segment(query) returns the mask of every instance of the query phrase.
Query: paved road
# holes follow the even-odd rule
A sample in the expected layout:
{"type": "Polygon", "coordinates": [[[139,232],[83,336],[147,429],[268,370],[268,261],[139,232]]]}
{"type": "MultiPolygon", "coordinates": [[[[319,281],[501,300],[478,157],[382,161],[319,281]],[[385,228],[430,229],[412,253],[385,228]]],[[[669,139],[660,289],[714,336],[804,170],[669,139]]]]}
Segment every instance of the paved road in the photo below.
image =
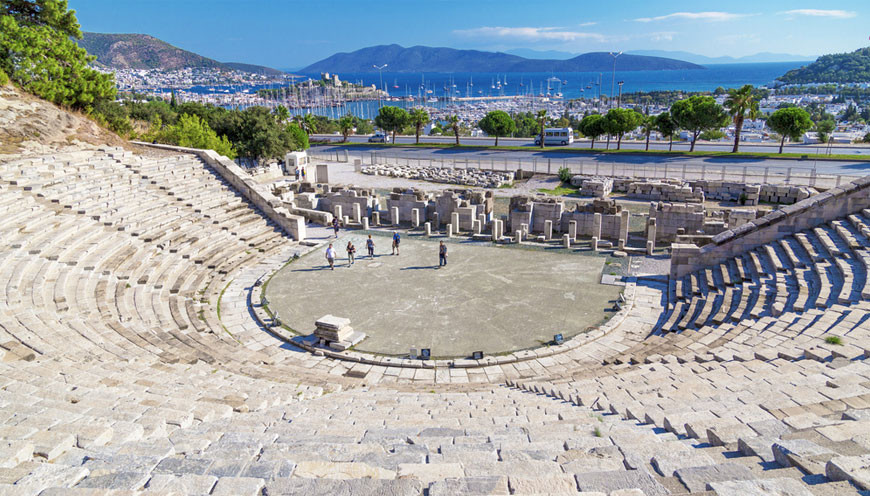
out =
{"type": "MultiPolygon", "coordinates": [[[[785,146],[784,152],[791,153],[822,156],[829,152],[825,146],[793,144],[785,146]]],[[[830,154],[855,155],[870,156],[870,145],[835,145],[830,148],[830,154]]],[[[743,143],[739,149],[744,152],[777,153],[779,149],[779,145],[743,143]]],[[[730,152],[733,145],[728,143],[697,143],[695,151],[704,151],[730,152]]],[[[523,146],[534,147],[534,140],[523,138],[499,138],[499,144],[509,146],[523,146]]],[[[488,146],[494,145],[494,138],[477,138],[461,137],[460,144],[488,146]]],[[[421,142],[432,143],[455,143],[455,137],[421,137],[421,142]]],[[[635,142],[623,142],[623,149],[644,149],[646,144],[635,142]]],[[[341,141],[341,136],[329,135],[314,135],[312,139],[327,140],[335,142],[341,141]]],[[[669,144],[665,142],[651,142],[650,149],[655,150],[668,150],[669,144]]],[[[590,148],[590,142],[583,138],[568,147],[573,148],[590,148]]],[[[413,144],[415,140],[414,136],[408,137],[399,136],[396,140],[398,144],[413,144]]],[[[368,141],[368,136],[350,136],[349,141],[353,143],[364,143],[368,141]]],[[[688,151],[690,147],[687,143],[675,143],[672,150],[679,151],[688,151]]],[[[606,140],[596,142],[596,149],[604,149],[606,145],[606,140]]],[[[611,141],[611,148],[615,148],[615,141],[611,141]]]]}
{"type": "Polygon", "coordinates": [[[757,171],[765,167],[784,170],[790,168],[807,171],[815,167],[817,174],[833,174],[851,176],[861,176],[870,174],[870,162],[840,160],[834,161],[824,160],[766,159],[739,157],[707,157],[618,154],[593,154],[581,152],[574,154],[563,151],[543,151],[531,146],[528,151],[458,149],[450,148],[386,147],[377,146],[362,148],[337,144],[315,146],[312,150],[316,153],[332,153],[345,151],[354,156],[368,156],[373,152],[386,156],[428,160],[480,160],[485,163],[491,159],[498,163],[505,160],[529,162],[548,158],[559,161],[566,160],[586,163],[647,165],[651,167],[665,164],[676,167],[684,165],[697,167],[706,166],[716,168],[722,167],[740,169],[748,166],[757,171]]]}

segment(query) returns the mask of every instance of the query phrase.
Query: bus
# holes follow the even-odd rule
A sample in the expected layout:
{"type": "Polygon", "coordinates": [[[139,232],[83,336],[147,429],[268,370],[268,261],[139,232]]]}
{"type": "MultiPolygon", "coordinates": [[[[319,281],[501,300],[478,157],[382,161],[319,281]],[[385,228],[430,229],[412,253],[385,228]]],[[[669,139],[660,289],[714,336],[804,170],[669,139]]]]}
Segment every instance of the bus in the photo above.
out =
{"type": "MultiPolygon", "coordinates": [[[[544,131],[544,139],[545,145],[568,145],[574,142],[574,135],[573,130],[570,126],[565,128],[546,128],[544,131]]],[[[540,146],[540,135],[535,136],[535,145],[540,146]]]]}

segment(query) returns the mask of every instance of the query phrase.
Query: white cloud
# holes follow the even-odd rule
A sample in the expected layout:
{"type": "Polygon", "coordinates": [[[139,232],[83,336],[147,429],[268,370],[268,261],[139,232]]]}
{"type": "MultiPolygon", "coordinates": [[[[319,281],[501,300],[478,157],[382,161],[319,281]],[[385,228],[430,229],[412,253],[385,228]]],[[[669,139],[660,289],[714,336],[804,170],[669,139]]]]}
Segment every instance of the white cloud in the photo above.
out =
{"type": "Polygon", "coordinates": [[[580,27],[587,27],[596,25],[599,23],[590,21],[591,22],[585,22],[577,25],[580,27]]]}
{"type": "Polygon", "coordinates": [[[826,17],[840,19],[846,19],[856,17],[856,13],[851,11],[839,10],[802,9],[796,9],[783,12],[783,14],[791,16],[801,16],[822,17],[826,17]]]}
{"type": "Polygon", "coordinates": [[[675,32],[655,32],[649,34],[650,40],[655,42],[664,41],[672,41],[674,37],[677,33],[675,32]]]}
{"type": "Polygon", "coordinates": [[[566,42],[582,40],[605,41],[606,38],[601,34],[595,33],[565,30],[565,28],[553,27],[480,27],[476,28],[461,30],[454,30],[453,33],[460,36],[490,38],[511,38],[529,41],[555,41],[566,42]]]}
{"type": "Polygon", "coordinates": [[[634,21],[641,22],[649,22],[680,19],[689,20],[696,20],[716,22],[729,21],[748,16],[748,14],[744,14],[710,11],[708,12],[678,12],[656,17],[638,18],[634,21]]]}

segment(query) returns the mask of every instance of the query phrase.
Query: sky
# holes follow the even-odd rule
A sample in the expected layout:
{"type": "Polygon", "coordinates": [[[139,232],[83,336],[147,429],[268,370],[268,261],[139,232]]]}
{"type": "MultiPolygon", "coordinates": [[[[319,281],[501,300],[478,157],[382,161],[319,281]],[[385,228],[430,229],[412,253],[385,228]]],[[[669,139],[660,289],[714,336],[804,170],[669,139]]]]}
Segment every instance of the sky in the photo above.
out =
{"type": "Polygon", "coordinates": [[[350,52],[367,46],[397,43],[404,46],[420,45],[501,51],[520,48],[572,52],[650,50],[687,51],[708,56],[745,56],[764,51],[809,56],[850,51],[870,44],[870,3],[866,0],[846,0],[827,2],[792,0],[733,0],[729,2],[652,0],[612,2],[577,0],[520,1],[508,0],[306,0],[69,0],[84,31],[149,34],[179,47],[224,62],[243,62],[285,69],[302,67],[338,52],[350,52]]]}

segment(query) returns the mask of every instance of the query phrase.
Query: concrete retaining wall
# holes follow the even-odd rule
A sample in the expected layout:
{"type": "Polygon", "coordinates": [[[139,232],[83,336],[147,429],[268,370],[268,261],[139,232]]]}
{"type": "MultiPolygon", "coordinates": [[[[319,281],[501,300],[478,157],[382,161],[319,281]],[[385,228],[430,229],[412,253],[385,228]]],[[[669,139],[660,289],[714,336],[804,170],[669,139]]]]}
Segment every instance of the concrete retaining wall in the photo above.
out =
{"type": "Polygon", "coordinates": [[[702,248],[692,244],[672,244],[671,277],[679,278],[696,270],[714,265],[754,248],[809,228],[814,227],[870,207],[870,175],[785,207],[758,219],[753,220],[733,229],[729,229],[713,237],[712,242],[702,248]]]}
{"type": "Polygon", "coordinates": [[[251,205],[257,208],[288,235],[298,241],[305,239],[306,233],[305,219],[300,216],[291,214],[289,210],[283,206],[282,200],[271,193],[267,186],[259,184],[239,166],[229,159],[212,150],[204,150],[140,142],[133,142],[136,144],[196,155],[212,168],[235,189],[246,198],[251,205]]]}

